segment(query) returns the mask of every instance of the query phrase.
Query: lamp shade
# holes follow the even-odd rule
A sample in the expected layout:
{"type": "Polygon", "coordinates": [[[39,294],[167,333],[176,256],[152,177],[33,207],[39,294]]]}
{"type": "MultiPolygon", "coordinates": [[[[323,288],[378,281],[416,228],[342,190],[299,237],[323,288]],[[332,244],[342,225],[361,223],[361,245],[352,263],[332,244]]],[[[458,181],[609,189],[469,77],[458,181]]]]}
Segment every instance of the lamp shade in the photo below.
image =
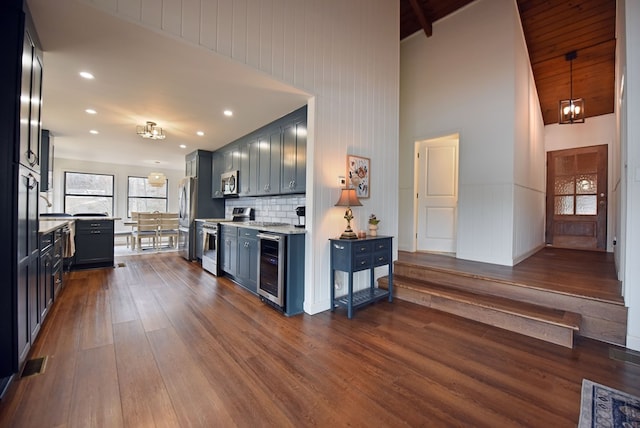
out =
{"type": "Polygon", "coordinates": [[[351,206],[362,206],[357,196],[355,189],[342,189],[340,197],[338,201],[335,205],[336,206],[350,207],[351,206]]]}
{"type": "Polygon", "coordinates": [[[166,181],[166,177],[163,173],[159,172],[151,172],[148,177],[147,179],[149,184],[153,187],[161,187],[165,185],[166,181]]]}

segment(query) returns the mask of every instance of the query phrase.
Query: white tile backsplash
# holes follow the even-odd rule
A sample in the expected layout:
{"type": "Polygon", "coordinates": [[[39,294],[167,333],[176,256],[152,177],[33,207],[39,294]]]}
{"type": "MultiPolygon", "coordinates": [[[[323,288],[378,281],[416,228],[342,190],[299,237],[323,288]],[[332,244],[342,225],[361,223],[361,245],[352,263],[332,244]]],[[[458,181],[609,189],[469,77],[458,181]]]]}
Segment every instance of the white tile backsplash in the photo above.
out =
{"type": "Polygon", "coordinates": [[[284,196],[264,197],[244,197],[236,199],[226,199],[225,204],[225,217],[231,219],[233,208],[238,207],[251,207],[255,209],[255,221],[276,222],[282,222],[297,225],[298,219],[296,212],[296,207],[306,205],[306,199],[305,195],[282,195],[284,196]]]}

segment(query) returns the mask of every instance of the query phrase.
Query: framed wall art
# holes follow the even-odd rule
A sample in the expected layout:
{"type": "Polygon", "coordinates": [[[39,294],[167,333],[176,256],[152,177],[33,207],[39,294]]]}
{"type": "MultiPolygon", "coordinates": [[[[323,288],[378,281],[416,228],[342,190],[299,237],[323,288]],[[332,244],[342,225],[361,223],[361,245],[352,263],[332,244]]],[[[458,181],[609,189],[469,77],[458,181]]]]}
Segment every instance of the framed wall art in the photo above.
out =
{"type": "Polygon", "coordinates": [[[369,198],[370,190],[370,160],[371,159],[353,155],[347,155],[347,186],[356,190],[356,193],[359,199],[365,198],[369,198]]]}

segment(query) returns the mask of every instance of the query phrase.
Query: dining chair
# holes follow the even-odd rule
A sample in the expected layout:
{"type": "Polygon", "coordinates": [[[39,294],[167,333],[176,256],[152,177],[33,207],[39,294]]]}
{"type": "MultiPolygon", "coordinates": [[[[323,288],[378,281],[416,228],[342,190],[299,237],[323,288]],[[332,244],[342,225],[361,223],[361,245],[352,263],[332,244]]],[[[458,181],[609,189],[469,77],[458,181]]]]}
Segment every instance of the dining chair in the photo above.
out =
{"type": "Polygon", "coordinates": [[[137,224],[136,228],[132,233],[132,249],[135,250],[137,241],[138,250],[142,250],[142,239],[147,238],[151,239],[152,246],[155,250],[157,248],[158,232],[158,213],[137,213],[137,224]]]}
{"type": "Polygon", "coordinates": [[[177,246],[178,239],[178,235],[179,221],[178,213],[159,213],[158,243],[158,247],[161,247],[163,238],[168,238],[168,243],[169,247],[173,248],[177,246]]]}

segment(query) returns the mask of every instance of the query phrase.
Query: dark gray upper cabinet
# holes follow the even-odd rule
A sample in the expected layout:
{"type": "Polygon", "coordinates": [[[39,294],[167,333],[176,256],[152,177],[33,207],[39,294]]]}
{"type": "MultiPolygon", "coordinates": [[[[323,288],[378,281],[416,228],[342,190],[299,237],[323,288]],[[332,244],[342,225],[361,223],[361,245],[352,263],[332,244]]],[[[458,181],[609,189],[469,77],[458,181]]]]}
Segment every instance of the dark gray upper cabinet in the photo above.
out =
{"type": "Polygon", "coordinates": [[[23,41],[23,49],[20,99],[29,101],[20,103],[20,137],[19,162],[24,165],[39,172],[40,164],[40,123],[42,99],[42,53],[35,43],[35,33],[28,28],[26,29],[23,41]]]}
{"type": "Polygon", "coordinates": [[[215,188],[219,189],[219,174],[217,175],[218,179],[218,183],[217,187],[212,187],[215,185],[214,180],[214,153],[206,150],[197,150],[186,155],[185,158],[186,163],[185,170],[187,176],[197,177],[197,182],[196,197],[197,201],[195,218],[212,217],[224,217],[224,201],[214,199],[215,197],[215,188]]]}
{"type": "Polygon", "coordinates": [[[259,172],[258,195],[275,195],[279,194],[280,174],[281,133],[280,127],[275,127],[270,129],[265,136],[261,137],[259,144],[259,172]]]}
{"type": "Polygon", "coordinates": [[[217,151],[212,153],[212,182],[211,186],[212,190],[212,198],[223,198],[224,196],[222,189],[221,182],[221,175],[224,171],[224,156],[221,152],[217,151]]]}
{"type": "MultiPolygon", "coordinates": [[[[222,172],[238,170],[239,196],[267,196],[291,193],[306,193],[306,153],[307,139],[306,135],[307,107],[305,106],[256,131],[231,143],[214,153],[214,190],[222,172]],[[216,156],[221,165],[216,167],[216,156]]],[[[214,197],[223,197],[219,190],[217,196],[214,192],[214,197]]]]}
{"type": "Polygon", "coordinates": [[[40,173],[41,177],[40,190],[42,192],[47,192],[53,189],[52,183],[53,179],[54,152],[53,137],[49,130],[42,130],[41,137],[40,173]]]}
{"type": "Polygon", "coordinates": [[[291,123],[282,127],[282,178],[280,186],[281,193],[304,193],[306,189],[306,145],[307,137],[306,120],[306,116],[295,120],[291,123]]]}

